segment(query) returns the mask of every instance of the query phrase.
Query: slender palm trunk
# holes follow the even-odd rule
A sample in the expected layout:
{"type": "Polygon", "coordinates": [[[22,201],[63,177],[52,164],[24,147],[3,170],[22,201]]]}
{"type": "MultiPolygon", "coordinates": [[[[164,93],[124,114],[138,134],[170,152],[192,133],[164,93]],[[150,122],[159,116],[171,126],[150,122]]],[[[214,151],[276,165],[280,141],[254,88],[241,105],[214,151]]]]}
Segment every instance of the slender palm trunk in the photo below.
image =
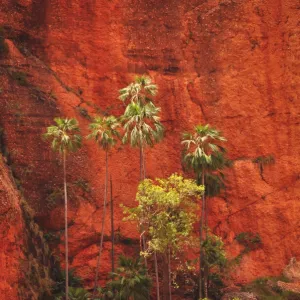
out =
{"type": "Polygon", "coordinates": [[[157,300],[160,300],[160,292],[159,281],[158,270],[157,255],[155,250],[154,253],[154,260],[155,266],[156,282],[156,286],[157,296],[157,300]]]}
{"type": "MultiPolygon", "coordinates": [[[[208,284],[209,270],[207,265],[205,265],[204,268],[204,288],[205,298],[208,298],[208,284]]],[[[206,196],[205,198],[205,230],[206,240],[208,237],[208,200],[206,196]]],[[[208,192],[207,194],[209,194],[208,192]]],[[[204,183],[205,185],[205,182],[204,183]]]]}
{"type": "Polygon", "coordinates": [[[143,177],[143,149],[141,144],[140,147],[140,180],[141,182],[144,178],[143,177]]]}
{"type": "Polygon", "coordinates": [[[205,298],[208,298],[208,268],[206,264],[204,267],[204,291],[205,298]]]}
{"type": "Polygon", "coordinates": [[[170,298],[168,299],[172,300],[172,293],[171,278],[171,260],[170,247],[168,250],[168,265],[169,281],[169,296],[170,298]]]}
{"type": "Polygon", "coordinates": [[[164,253],[162,257],[163,258],[162,263],[163,281],[163,300],[169,300],[170,298],[170,279],[169,264],[168,253],[164,253]]]}
{"type": "Polygon", "coordinates": [[[68,300],[69,290],[69,279],[68,268],[69,270],[68,261],[68,210],[67,191],[66,171],[66,151],[64,151],[63,154],[63,168],[64,186],[65,214],[65,280],[66,278],[65,284],[65,288],[66,300],[68,300]]]}
{"type": "Polygon", "coordinates": [[[146,177],[146,173],[145,162],[145,150],[142,146],[142,163],[143,177],[143,181],[146,177]]]}
{"type": "Polygon", "coordinates": [[[112,184],[112,180],[110,176],[110,190],[111,214],[111,256],[112,272],[114,272],[114,238],[114,208],[113,199],[112,184]]]}
{"type": "Polygon", "coordinates": [[[100,261],[101,256],[103,247],[104,230],[106,211],[107,196],[108,178],[108,152],[106,149],[105,156],[105,164],[106,168],[105,175],[105,187],[104,194],[103,211],[102,222],[101,231],[101,235],[99,248],[99,252],[97,260],[96,272],[95,279],[93,294],[92,299],[94,299],[98,285],[98,277],[99,273],[100,261]]]}
{"type": "MultiPolygon", "coordinates": [[[[142,141],[140,141],[140,181],[144,180],[145,179],[144,162],[144,153],[143,148],[142,141]]],[[[146,239],[144,233],[142,236],[142,245],[143,249],[141,250],[145,251],[146,249],[146,239]]],[[[148,265],[147,261],[147,259],[145,256],[144,259],[146,269],[148,265]]],[[[143,232],[143,227],[142,230],[143,232]]]]}
{"type": "MultiPolygon", "coordinates": [[[[203,229],[205,214],[205,193],[203,193],[202,198],[202,210],[200,226],[200,246],[199,265],[199,299],[202,299],[202,271],[201,269],[203,266],[204,259],[203,258],[202,244],[203,238],[203,229]]],[[[204,170],[202,170],[201,184],[204,186],[204,170]]]]}

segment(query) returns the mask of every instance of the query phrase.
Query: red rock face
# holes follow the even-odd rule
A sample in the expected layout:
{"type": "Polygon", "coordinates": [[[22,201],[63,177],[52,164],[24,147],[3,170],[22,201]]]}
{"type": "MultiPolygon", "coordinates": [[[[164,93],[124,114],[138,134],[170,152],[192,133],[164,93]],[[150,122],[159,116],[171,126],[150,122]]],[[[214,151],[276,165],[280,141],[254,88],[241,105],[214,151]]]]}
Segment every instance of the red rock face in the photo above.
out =
{"type": "MultiPolygon", "coordinates": [[[[209,1],[158,1],[120,0],[104,1],[6,1],[1,8],[0,19],[5,26],[7,38],[12,39],[10,56],[4,62],[11,69],[26,72],[30,86],[19,86],[2,66],[3,90],[1,97],[1,123],[5,131],[5,140],[15,166],[16,175],[21,178],[25,195],[35,209],[39,223],[49,230],[63,229],[63,208],[50,201],[48,196],[61,187],[62,174],[60,160],[41,139],[41,134],[55,115],[75,117],[80,121],[83,134],[87,134],[88,120],[82,116],[85,108],[91,116],[97,111],[120,115],[124,109],[117,98],[117,91],[128,84],[136,74],[148,73],[159,86],[159,94],[155,103],[162,108],[162,121],[166,128],[166,136],[163,142],[146,152],[147,176],[152,177],[167,176],[173,172],[181,172],[180,151],[180,133],[190,129],[197,123],[208,123],[220,129],[228,140],[227,144],[228,154],[235,164],[227,173],[227,189],[222,197],[209,200],[209,225],[225,239],[229,255],[237,255],[241,249],[234,239],[236,234],[247,231],[258,233],[262,239],[263,247],[246,255],[233,274],[235,282],[247,282],[259,276],[278,275],[291,258],[300,256],[298,241],[300,235],[298,220],[300,183],[299,178],[300,167],[299,32],[300,5],[294,0],[243,1],[239,0],[209,1]],[[262,168],[252,161],[258,157],[270,155],[274,157],[275,162],[262,168]],[[23,176],[26,166],[33,171],[23,176]],[[38,86],[39,92],[32,92],[38,86]],[[42,93],[44,100],[39,100],[42,93]]],[[[86,141],[81,151],[69,157],[68,180],[73,189],[70,198],[70,247],[71,263],[89,287],[93,281],[102,210],[104,175],[104,153],[96,147],[92,141],[86,141]],[[90,190],[86,191],[76,184],[79,180],[88,182],[90,190]]],[[[139,176],[138,150],[120,145],[109,154],[109,167],[113,182],[115,209],[115,224],[120,240],[118,251],[133,252],[132,248],[120,243],[125,237],[136,241],[137,233],[135,225],[122,222],[122,212],[118,204],[133,205],[139,176]]],[[[105,279],[110,268],[109,251],[110,222],[107,214],[101,281],[105,279]]]]}
{"type": "Polygon", "coordinates": [[[23,258],[23,249],[22,251],[23,241],[22,235],[24,232],[24,225],[22,220],[22,216],[19,204],[19,198],[18,194],[15,190],[15,187],[12,183],[7,168],[4,164],[2,156],[0,156],[0,226],[1,230],[0,237],[1,235],[0,252],[0,266],[1,270],[0,279],[0,292],[2,299],[18,299],[18,285],[19,281],[22,276],[20,263],[23,258]]]}

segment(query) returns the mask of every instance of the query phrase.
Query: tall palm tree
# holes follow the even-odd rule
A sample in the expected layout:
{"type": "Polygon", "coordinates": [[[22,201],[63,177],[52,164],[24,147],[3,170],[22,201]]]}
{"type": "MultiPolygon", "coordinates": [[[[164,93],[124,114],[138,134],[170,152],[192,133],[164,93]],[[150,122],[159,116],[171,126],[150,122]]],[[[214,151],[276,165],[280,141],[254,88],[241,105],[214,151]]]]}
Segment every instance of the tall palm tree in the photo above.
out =
{"type": "Polygon", "coordinates": [[[156,95],[158,90],[157,85],[155,85],[152,81],[150,77],[144,75],[142,76],[136,76],[134,82],[133,82],[126,87],[120,90],[119,91],[120,94],[119,99],[125,102],[126,100],[130,100],[132,102],[138,102],[142,104],[144,104],[148,102],[152,102],[152,98],[156,95]]]}
{"type": "MultiPolygon", "coordinates": [[[[211,127],[208,125],[197,125],[194,129],[194,133],[184,133],[182,143],[184,146],[184,154],[183,159],[185,164],[188,168],[193,170],[196,176],[198,184],[205,186],[205,179],[206,177],[211,181],[213,177],[208,175],[223,168],[226,163],[225,155],[225,149],[219,143],[226,141],[219,131],[211,127]]],[[[200,247],[199,262],[200,266],[199,287],[199,298],[202,299],[202,278],[201,263],[203,260],[203,254],[201,248],[203,240],[203,228],[207,213],[206,211],[207,207],[205,192],[202,196],[202,209],[200,227],[200,247]]],[[[207,282],[205,279],[205,285],[204,289],[205,293],[205,297],[207,297],[207,282]]]]}
{"type": "Polygon", "coordinates": [[[122,140],[124,144],[125,143],[129,142],[132,147],[138,147],[140,151],[140,180],[144,180],[146,176],[145,167],[145,163],[144,150],[146,146],[152,146],[160,141],[163,137],[164,130],[163,126],[160,121],[160,117],[158,115],[161,109],[157,107],[151,102],[147,103],[144,105],[138,102],[130,102],[127,107],[122,118],[124,123],[124,127],[125,133],[122,140]]]}
{"type": "MultiPolygon", "coordinates": [[[[145,157],[144,150],[146,146],[152,146],[162,140],[164,132],[164,128],[160,121],[160,117],[158,115],[161,109],[153,104],[153,97],[156,96],[158,90],[157,85],[153,84],[151,78],[147,76],[137,76],[131,84],[119,91],[120,95],[119,99],[123,101],[130,100],[129,104],[128,104],[122,117],[124,124],[125,133],[122,141],[125,143],[130,142],[131,147],[138,147],[140,152],[140,180],[142,181],[146,178],[145,157]]],[[[157,259],[156,252],[154,258],[157,287],[157,296],[159,300],[159,293],[157,259]]],[[[142,232],[142,248],[146,249],[146,239],[142,232]]],[[[147,260],[145,256],[145,265],[147,268],[147,260]]]]}
{"type": "Polygon", "coordinates": [[[44,135],[45,138],[52,140],[51,147],[54,151],[58,151],[62,155],[63,161],[63,169],[64,191],[65,213],[65,261],[66,285],[65,289],[66,299],[68,300],[69,290],[68,262],[68,204],[67,190],[66,169],[66,160],[68,152],[78,150],[81,146],[81,141],[82,139],[79,133],[80,131],[77,120],[73,118],[69,119],[55,118],[54,120],[56,124],[51,126],[47,127],[47,131],[44,135]]]}
{"type": "Polygon", "coordinates": [[[108,181],[108,151],[116,144],[117,140],[116,138],[119,137],[119,133],[117,129],[120,125],[116,117],[112,116],[105,117],[101,117],[97,116],[94,120],[89,126],[91,133],[87,137],[95,140],[98,145],[105,151],[105,187],[104,194],[103,211],[100,241],[98,259],[97,257],[97,262],[95,280],[93,295],[93,299],[94,299],[97,288],[100,263],[100,260],[103,247],[104,229],[106,210],[107,199],[108,181]]]}

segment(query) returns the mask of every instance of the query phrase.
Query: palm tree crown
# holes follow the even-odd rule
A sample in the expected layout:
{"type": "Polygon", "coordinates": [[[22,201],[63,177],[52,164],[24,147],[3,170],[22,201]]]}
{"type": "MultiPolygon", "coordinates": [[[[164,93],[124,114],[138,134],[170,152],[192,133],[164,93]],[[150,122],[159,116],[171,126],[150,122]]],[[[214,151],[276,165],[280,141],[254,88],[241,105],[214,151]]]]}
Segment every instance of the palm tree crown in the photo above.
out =
{"type": "Polygon", "coordinates": [[[116,273],[112,273],[113,279],[108,285],[110,289],[116,291],[116,299],[125,300],[132,299],[141,300],[145,300],[149,299],[149,292],[151,285],[151,279],[147,275],[146,270],[142,263],[140,259],[132,259],[121,255],[119,258],[119,266],[116,273]]]}
{"type": "Polygon", "coordinates": [[[119,99],[123,101],[123,102],[129,99],[130,101],[135,102],[139,102],[143,104],[147,103],[148,102],[152,102],[152,101],[151,97],[156,95],[158,90],[157,85],[153,84],[151,78],[147,76],[143,75],[144,76],[137,76],[134,81],[126,87],[120,90],[119,92],[120,94],[119,99]]]}
{"type": "Polygon", "coordinates": [[[213,171],[224,165],[225,161],[225,149],[221,146],[216,143],[220,142],[227,141],[226,140],[217,129],[212,128],[208,125],[196,125],[194,133],[184,133],[182,143],[185,147],[184,152],[184,161],[187,167],[193,169],[196,174],[202,173],[203,169],[213,171]]]}
{"type": "Polygon", "coordinates": [[[163,138],[164,128],[160,121],[158,114],[160,112],[160,108],[156,107],[152,102],[143,105],[138,102],[130,102],[127,107],[122,118],[125,124],[124,127],[125,133],[123,139],[123,143],[130,141],[131,147],[142,147],[146,145],[152,146],[163,138]]]}
{"type": "Polygon", "coordinates": [[[95,139],[99,146],[103,148],[104,150],[108,150],[115,145],[117,141],[115,137],[119,137],[119,133],[117,129],[120,125],[116,117],[112,116],[104,117],[97,116],[94,120],[89,126],[91,132],[88,136],[88,138],[93,139],[95,139]]]}
{"type": "Polygon", "coordinates": [[[79,133],[80,131],[77,120],[73,118],[69,119],[55,118],[54,120],[56,125],[51,126],[47,127],[47,131],[44,135],[45,138],[52,138],[51,146],[53,150],[58,151],[61,153],[68,151],[75,151],[81,147],[81,143],[82,139],[79,133]]]}

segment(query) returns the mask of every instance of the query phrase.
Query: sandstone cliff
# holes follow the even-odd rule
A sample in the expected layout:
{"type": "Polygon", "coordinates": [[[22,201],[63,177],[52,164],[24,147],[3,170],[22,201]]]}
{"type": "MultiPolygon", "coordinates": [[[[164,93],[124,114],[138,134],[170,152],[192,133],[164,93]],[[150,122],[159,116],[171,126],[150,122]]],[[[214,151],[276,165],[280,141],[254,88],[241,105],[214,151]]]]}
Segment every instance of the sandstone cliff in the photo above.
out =
{"type": "MultiPolygon", "coordinates": [[[[246,282],[258,276],[279,274],[292,257],[300,257],[299,242],[300,228],[298,214],[300,206],[300,112],[299,33],[300,3],[296,0],[191,0],[143,1],[139,0],[79,1],[1,0],[0,25],[4,28],[10,51],[8,57],[1,59],[0,125],[4,130],[4,140],[16,177],[20,179],[25,196],[35,211],[37,220],[44,229],[54,231],[58,236],[63,226],[63,214],[58,197],[52,197],[60,188],[62,173],[60,160],[41,139],[41,135],[55,116],[75,116],[81,122],[83,134],[87,133],[87,116],[99,112],[122,114],[123,108],[117,99],[117,90],[127,85],[135,74],[148,73],[159,86],[157,105],[162,107],[162,120],[166,128],[166,137],[162,143],[147,151],[147,176],[166,176],[175,171],[181,171],[180,152],[180,133],[198,123],[208,123],[220,129],[226,137],[228,153],[234,164],[227,174],[227,189],[223,196],[209,202],[209,225],[225,239],[230,255],[237,255],[241,249],[234,239],[237,233],[248,231],[259,233],[263,243],[261,248],[246,255],[234,275],[236,282],[246,282]],[[275,163],[263,166],[252,161],[271,155],[275,163]]],[[[90,142],[85,142],[85,147],[69,159],[68,180],[72,188],[70,220],[70,233],[71,264],[87,285],[91,284],[95,267],[102,209],[104,173],[104,154],[90,142]],[[86,189],[79,182],[87,183],[86,189]]],[[[123,223],[119,202],[130,206],[133,202],[139,175],[137,150],[120,146],[108,157],[113,179],[116,206],[115,225],[120,237],[117,251],[132,252],[132,247],[121,242],[129,238],[135,243],[136,233],[134,225],[123,223]]],[[[109,219],[107,219],[104,260],[101,276],[104,280],[110,268],[109,257],[109,219]]],[[[12,231],[21,234],[21,222],[6,222],[12,231]]],[[[11,287],[19,280],[17,264],[11,271],[11,287]]],[[[4,245],[10,242],[10,234],[3,237],[4,245]]]]}

